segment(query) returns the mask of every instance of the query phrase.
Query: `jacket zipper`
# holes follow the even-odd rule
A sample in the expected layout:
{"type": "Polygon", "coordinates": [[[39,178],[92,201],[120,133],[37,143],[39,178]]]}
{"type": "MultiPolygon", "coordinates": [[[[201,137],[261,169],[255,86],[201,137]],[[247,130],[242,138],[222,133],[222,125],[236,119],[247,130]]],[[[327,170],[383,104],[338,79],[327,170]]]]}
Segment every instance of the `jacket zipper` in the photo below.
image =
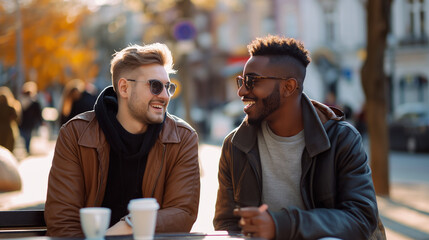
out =
{"type": "MultiPolygon", "coordinates": [[[[261,170],[260,168],[254,165],[254,162],[258,160],[253,161],[249,161],[252,157],[251,153],[250,155],[249,153],[247,157],[246,157],[248,160],[248,164],[249,164],[251,169],[252,169],[254,175],[257,180],[258,184],[258,188],[260,196],[261,196],[260,198],[259,205],[263,204],[262,203],[262,188],[263,184],[262,183],[263,179],[262,178],[262,173],[261,175],[257,174],[261,172],[257,170],[261,170]]],[[[255,158],[256,160],[256,157],[255,158]]]]}
{"type": "Polygon", "coordinates": [[[310,199],[311,208],[313,209],[315,208],[314,197],[313,184],[315,168],[314,165],[317,158],[318,157],[314,157],[314,159],[312,159],[312,163],[310,171],[311,171],[310,174],[311,178],[309,179],[311,180],[310,183],[309,191],[310,199]]]}
{"type": "Polygon", "coordinates": [[[163,167],[163,165],[165,158],[165,154],[166,148],[164,144],[163,146],[163,150],[161,165],[159,169],[158,174],[156,178],[155,185],[154,185],[152,190],[151,197],[155,196],[154,195],[155,190],[156,186],[157,183],[163,167]]]}
{"type": "MultiPolygon", "coordinates": [[[[100,172],[99,182],[98,184],[96,196],[95,203],[94,205],[98,204],[98,202],[100,191],[101,186],[103,179],[103,173],[102,169],[103,171],[101,164],[102,166],[100,159],[99,162],[99,174],[100,172]]],[[[100,205],[101,207],[101,204],[100,205]]]]}
{"type": "Polygon", "coordinates": [[[303,201],[306,208],[308,209],[312,209],[315,207],[314,200],[313,186],[314,172],[315,170],[314,165],[317,158],[317,157],[312,158],[308,156],[308,154],[304,153],[302,157],[302,161],[307,163],[306,166],[302,166],[302,170],[300,183],[300,187],[301,197],[303,201]],[[308,182],[308,188],[302,183],[307,182],[308,182]],[[303,191],[305,191],[305,195],[304,197],[303,191]],[[303,180],[307,178],[307,181],[303,180]]]}

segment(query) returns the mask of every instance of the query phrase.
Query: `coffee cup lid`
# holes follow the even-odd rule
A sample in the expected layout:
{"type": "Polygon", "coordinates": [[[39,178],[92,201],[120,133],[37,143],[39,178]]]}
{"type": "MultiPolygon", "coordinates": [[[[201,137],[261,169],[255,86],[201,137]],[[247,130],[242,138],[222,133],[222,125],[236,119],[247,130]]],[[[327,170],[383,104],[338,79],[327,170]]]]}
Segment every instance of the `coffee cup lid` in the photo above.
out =
{"type": "Polygon", "coordinates": [[[84,207],[79,210],[81,214],[82,213],[91,213],[98,212],[111,213],[111,209],[104,207],[84,207]]]}
{"type": "Polygon", "coordinates": [[[130,208],[139,209],[159,209],[159,204],[158,204],[156,199],[154,198],[140,198],[138,199],[133,199],[129,202],[128,206],[128,210],[132,209],[130,208]]]}

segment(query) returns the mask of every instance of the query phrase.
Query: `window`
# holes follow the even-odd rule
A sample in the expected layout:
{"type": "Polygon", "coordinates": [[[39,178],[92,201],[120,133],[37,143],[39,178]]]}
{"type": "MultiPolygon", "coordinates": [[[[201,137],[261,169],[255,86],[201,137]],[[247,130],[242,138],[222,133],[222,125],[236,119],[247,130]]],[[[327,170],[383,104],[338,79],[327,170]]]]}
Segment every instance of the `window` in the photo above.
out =
{"type": "Polygon", "coordinates": [[[425,24],[425,14],[424,7],[425,5],[424,0],[420,0],[420,15],[419,13],[420,21],[420,32],[422,37],[424,38],[426,37],[425,24]]]}
{"type": "Polygon", "coordinates": [[[406,0],[406,5],[405,12],[406,16],[405,18],[407,22],[405,26],[406,32],[406,37],[402,42],[405,44],[421,44],[427,42],[426,30],[426,21],[425,4],[425,0],[406,0]]]}

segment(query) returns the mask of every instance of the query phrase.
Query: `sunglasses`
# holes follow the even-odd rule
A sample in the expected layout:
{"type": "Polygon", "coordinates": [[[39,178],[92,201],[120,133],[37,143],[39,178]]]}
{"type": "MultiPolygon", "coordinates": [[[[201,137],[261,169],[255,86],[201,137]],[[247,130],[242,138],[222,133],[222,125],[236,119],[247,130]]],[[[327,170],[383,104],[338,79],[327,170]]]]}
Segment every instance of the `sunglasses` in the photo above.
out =
{"type": "Polygon", "coordinates": [[[265,79],[282,80],[286,80],[290,78],[276,77],[267,76],[253,75],[245,75],[244,77],[240,76],[237,76],[236,79],[237,87],[240,88],[244,85],[248,90],[252,90],[254,86],[254,82],[261,79],[265,79]]]}
{"type": "Polygon", "coordinates": [[[158,95],[162,92],[164,87],[167,91],[170,97],[171,96],[175,93],[177,86],[176,84],[169,82],[168,82],[164,85],[161,81],[156,79],[148,80],[142,80],[126,79],[127,81],[138,82],[148,82],[150,85],[150,90],[153,95],[158,95]]]}

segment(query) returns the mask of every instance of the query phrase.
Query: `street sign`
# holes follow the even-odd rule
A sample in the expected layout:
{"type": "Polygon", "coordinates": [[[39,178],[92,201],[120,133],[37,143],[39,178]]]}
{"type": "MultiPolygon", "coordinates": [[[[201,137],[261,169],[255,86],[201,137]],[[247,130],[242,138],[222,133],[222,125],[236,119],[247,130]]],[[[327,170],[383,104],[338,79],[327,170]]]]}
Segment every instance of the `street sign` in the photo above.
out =
{"type": "Polygon", "coordinates": [[[175,24],[173,32],[174,37],[179,41],[184,40],[189,40],[194,39],[196,34],[196,30],[194,25],[193,23],[189,21],[184,20],[175,24]]]}

